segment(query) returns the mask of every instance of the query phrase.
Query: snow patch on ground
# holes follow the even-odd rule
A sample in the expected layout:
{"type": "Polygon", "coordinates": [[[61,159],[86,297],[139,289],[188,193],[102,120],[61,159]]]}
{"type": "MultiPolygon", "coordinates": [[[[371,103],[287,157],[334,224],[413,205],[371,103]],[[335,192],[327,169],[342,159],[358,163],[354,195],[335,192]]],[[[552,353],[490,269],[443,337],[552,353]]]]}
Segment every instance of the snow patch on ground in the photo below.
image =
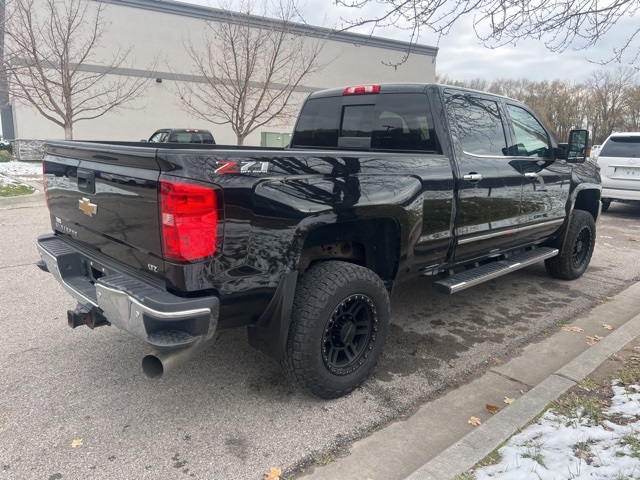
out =
{"type": "Polygon", "coordinates": [[[606,415],[619,415],[627,419],[626,425],[620,425],[608,420],[599,425],[595,425],[580,411],[573,417],[558,415],[550,408],[536,423],[517,435],[513,436],[499,452],[501,459],[500,463],[479,469],[473,472],[477,480],[525,480],[534,479],[547,480],[640,479],[640,450],[637,445],[640,441],[640,386],[622,387],[615,379],[612,383],[614,394],[611,407],[602,413],[606,415]]]}
{"type": "Polygon", "coordinates": [[[34,177],[39,179],[42,175],[42,163],[38,162],[33,163],[26,162],[10,161],[12,162],[0,162],[0,187],[11,185],[24,185],[26,181],[32,180],[34,177]]]}
{"type": "Polygon", "coordinates": [[[19,176],[42,175],[42,163],[38,162],[30,163],[32,162],[24,162],[12,161],[10,162],[0,162],[0,173],[9,176],[19,176]]]}

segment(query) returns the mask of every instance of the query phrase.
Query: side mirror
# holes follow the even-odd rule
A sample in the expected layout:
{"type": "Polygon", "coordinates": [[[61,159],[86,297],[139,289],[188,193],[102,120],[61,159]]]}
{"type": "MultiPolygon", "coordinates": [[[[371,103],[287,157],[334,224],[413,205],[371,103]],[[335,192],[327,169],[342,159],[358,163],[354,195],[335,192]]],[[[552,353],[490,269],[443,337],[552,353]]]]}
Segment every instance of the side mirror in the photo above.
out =
{"type": "Polygon", "coordinates": [[[589,132],[586,130],[570,130],[569,139],[567,149],[567,161],[571,163],[582,163],[586,161],[588,154],[588,148],[589,132]]]}

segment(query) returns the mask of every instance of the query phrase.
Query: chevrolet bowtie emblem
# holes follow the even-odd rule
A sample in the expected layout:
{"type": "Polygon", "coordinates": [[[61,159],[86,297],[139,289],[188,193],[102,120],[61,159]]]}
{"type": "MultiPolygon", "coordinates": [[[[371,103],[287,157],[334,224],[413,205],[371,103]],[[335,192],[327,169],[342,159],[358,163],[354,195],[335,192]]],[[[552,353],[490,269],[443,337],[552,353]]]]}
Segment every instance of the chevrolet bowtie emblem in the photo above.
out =
{"type": "Polygon", "coordinates": [[[85,215],[87,215],[91,217],[95,214],[97,214],[97,206],[96,204],[92,204],[89,199],[85,198],[81,198],[83,199],[79,201],[79,209],[83,211],[85,215]]]}

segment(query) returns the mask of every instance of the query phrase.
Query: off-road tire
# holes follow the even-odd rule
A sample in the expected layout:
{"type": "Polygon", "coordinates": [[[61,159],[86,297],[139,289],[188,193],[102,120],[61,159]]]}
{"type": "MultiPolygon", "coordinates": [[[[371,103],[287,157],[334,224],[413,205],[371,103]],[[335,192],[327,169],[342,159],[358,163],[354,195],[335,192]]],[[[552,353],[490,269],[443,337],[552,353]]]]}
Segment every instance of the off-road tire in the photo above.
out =
{"type": "Polygon", "coordinates": [[[326,261],[313,266],[306,271],[299,281],[296,290],[290,327],[284,355],[279,363],[286,377],[311,394],[324,399],[337,398],[351,392],[367,378],[374,368],[382,352],[388,331],[390,312],[388,293],[381,279],[372,271],[364,267],[340,261],[326,261]]]}
{"type": "Polygon", "coordinates": [[[572,280],[581,276],[588,266],[594,249],[596,237],[596,229],[594,220],[590,213],[580,210],[574,210],[571,215],[567,233],[564,245],[559,255],[555,257],[545,260],[545,266],[548,273],[553,277],[566,280],[572,280]]]}

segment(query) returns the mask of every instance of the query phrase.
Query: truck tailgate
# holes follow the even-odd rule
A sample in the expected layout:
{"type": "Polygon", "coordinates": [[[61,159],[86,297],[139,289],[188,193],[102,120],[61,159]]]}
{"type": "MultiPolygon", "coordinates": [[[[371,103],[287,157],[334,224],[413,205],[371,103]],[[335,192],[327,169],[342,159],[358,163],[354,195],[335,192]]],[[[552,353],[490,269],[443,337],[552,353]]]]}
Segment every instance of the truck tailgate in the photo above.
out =
{"type": "Polygon", "coordinates": [[[55,231],[98,250],[104,254],[134,268],[161,275],[164,270],[158,208],[158,184],[160,172],[155,149],[125,146],[103,145],[92,143],[66,143],[46,142],[44,174],[52,225],[55,231]]]}

